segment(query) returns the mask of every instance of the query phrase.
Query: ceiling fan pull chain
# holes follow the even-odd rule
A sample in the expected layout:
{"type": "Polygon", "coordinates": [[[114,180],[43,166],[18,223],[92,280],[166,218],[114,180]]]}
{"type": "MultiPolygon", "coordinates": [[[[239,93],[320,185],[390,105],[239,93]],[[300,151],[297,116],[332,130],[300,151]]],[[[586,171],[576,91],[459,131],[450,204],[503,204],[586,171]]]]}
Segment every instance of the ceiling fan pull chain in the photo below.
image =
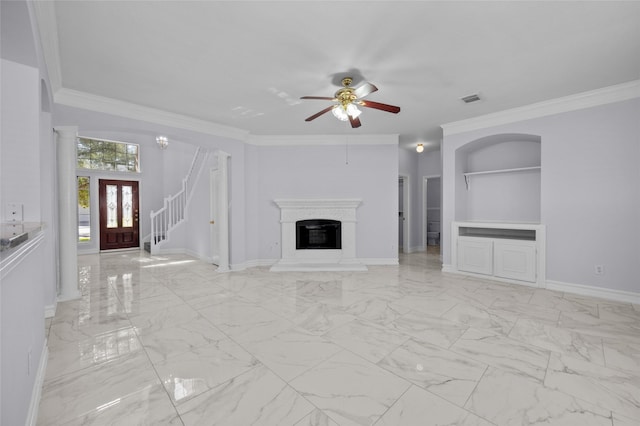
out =
{"type": "Polygon", "coordinates": [[[349,165],[349,137],[346,138],[345,151],[345,164],[348,165],[349,165]]]}

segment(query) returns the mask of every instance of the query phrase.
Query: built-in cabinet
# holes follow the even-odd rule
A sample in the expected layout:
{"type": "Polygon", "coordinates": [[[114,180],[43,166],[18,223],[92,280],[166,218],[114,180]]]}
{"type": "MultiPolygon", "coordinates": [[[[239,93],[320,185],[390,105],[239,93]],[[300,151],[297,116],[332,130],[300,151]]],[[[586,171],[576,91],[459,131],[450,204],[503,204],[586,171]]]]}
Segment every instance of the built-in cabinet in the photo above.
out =
{"type": "Polygon", "coordinates": [[[545,273],[544,265],[545,229],[542,224],[504,223],[453,222],[452,227],[452,233],[454,245],[453,256],[453,265],[457,272],[475,275],[488,276],[506,281],[543,286],[545,273]]]}

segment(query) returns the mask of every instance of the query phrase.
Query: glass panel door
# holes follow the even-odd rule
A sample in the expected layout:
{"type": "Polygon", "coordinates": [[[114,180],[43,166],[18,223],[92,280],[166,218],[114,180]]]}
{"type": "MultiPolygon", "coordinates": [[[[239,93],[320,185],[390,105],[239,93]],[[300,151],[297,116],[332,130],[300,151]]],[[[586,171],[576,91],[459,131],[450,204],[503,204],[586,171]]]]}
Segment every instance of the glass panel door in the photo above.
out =
{"type": "Polygon", "coordinates": [[[139,216],[138,181],[101,180],[99,182],[100,226],[100,249],[104,250],[130,248],[139,247],[139,216]]]}

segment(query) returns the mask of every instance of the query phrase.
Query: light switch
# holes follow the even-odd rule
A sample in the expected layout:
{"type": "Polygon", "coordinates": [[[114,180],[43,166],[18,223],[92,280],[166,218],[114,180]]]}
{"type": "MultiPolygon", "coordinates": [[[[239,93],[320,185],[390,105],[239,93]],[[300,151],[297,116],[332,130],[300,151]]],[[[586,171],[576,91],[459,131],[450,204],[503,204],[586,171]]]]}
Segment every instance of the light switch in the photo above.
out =
{"type": "Polygon", "coordinates": [[[7,203],[5,213],[5,217],[8,222],[23,222],[23,208],[24,208],[22,203],[7,203]]]}

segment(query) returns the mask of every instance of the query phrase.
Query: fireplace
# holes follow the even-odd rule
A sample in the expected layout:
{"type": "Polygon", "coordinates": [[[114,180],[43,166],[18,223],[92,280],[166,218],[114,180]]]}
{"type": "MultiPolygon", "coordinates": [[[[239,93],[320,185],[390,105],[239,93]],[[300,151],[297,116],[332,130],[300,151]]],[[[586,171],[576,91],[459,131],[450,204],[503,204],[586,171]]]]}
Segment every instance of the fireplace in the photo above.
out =
{"type": "Polygon", "coordinates": [[[271,267],[271,271],[360,271],[367,270],[366,266],[356,258],[356,209],[363,201],[359,199],[276,199],[275,204],[280,208],[281,238],[281,259],[271,267]]]}
{"type": "Polygon", "coordinates": [[[296,222],[296,250],[321,249],[341,249],[341,222],[336,220],[318,219],[302,220],[296,222]]]}

